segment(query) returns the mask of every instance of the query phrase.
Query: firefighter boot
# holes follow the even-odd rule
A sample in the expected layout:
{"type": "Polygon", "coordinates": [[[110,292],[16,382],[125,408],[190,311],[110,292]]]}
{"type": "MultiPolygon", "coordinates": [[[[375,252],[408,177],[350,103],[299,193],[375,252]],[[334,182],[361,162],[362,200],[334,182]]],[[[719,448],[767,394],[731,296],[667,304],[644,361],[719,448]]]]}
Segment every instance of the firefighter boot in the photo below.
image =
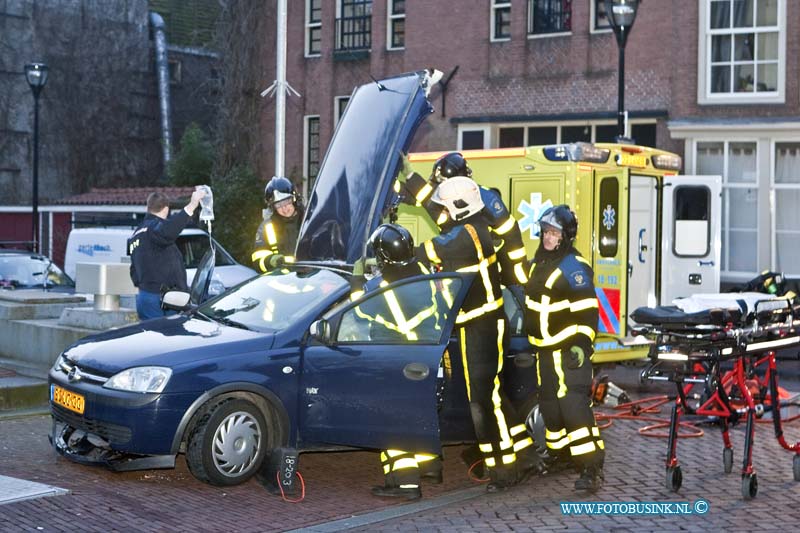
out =
{"type": "Polygon", "coordinates": [[[373,495],[381,497],[386,497],[403,498],[407,500],[415,500],[421,498],[421,490],[419,486],[388,486],[385,485],[373,487],[371,491],[373,495]]]}
{"type": "Polygon", "coordinates": [[[441,484],[443,481],[443,468],[442,459],[438,456],[428,460],[422,459],[421,461],[418,457],[418,462],[420,466],[420,476],[427,482],[434,484],[441,484]]]}
{"type": "Polygon", "coordinates": [[[552,451],[548,451],[542,460],[543,468],[545,474],[555,474],[569,470],[576,470],[580,472],[568,452],[566,453],[555,453],[552,451]]]}
{"type": "Polygon", "coordinates": [[[600,489],[604,480],[603,468],[599,466],[589,466],[582,469],[579,479],[575,483],[575,491],[586,491],[590,493],[593,493],[600,489]]]}
{"type": "Polygon", "coordinates": [[[514,464],[497,467],[488,468],[489,474],[491,480],[487,485],[486,489],[488,493],[495,493],[503,491],[517,484],[518,481],[516,465],[514,464]]]}

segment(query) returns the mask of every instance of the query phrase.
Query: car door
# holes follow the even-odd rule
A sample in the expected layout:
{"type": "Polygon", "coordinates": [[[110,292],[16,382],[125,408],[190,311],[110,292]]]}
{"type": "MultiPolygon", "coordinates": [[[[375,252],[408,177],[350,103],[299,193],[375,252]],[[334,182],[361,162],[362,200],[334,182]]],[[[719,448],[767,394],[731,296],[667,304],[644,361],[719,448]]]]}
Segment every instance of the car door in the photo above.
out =
{"type": "Polygon", "coordinates": [[[370,292],[358,299],[333,311],[324,319],[327,331],[322,337],[311,337],[304,351],[301,387],[300,440],[303,447],[328,444],[382,449],[393,448],[439,453],[440,445],[437,405],[437,389],[440,364],[454,324],[456,314],[475,274],[440,273],[405,279],[370,292]]]}

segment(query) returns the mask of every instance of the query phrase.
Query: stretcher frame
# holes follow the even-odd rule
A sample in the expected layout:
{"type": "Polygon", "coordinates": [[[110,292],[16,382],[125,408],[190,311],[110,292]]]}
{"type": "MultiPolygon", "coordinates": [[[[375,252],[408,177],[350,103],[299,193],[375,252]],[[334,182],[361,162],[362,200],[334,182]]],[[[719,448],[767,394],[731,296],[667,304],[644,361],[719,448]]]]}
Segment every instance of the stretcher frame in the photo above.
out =
{"type": "Polygon", "coordinates": [[[757,477],[752,461],[755,432],[755,420],[771,410],[775,437],[782,448],[793,453],[793,478],[800,482],[800,441],[790,445],[783,434],[776,357],[776,349],[800,345],[800,307],[793,307],[788,300],[771,299],[756,303],[752,313],[715,313],[713,323],[698,324],[696,313],[691,323],[682,324],[676,321],[643,323],[638,309],[632,316],[641,323],[635,333],[653,341],[648,352],[651,362],[641,373],[642,380],[667,381],[675,383],[677,391],[670,418],[665,483],[667,489],[676,492],[682,486],[682,473],[677,454],[678,429],[682,415],[694,415],[717,418],[721,425],[723,444],[723,467],[726,474],[733,469],[733,448],[728,430],[744,418],[746,424],[744,451],[741,472],[741,491],[744,501],[754,498],[758,491],[757,477]],[[732,364],[732,369],[722,372],[722,364],[732,364]],[[758,391],[754,394],[750,387],[757,383],[758,391]],[[700,386],[703,394],[693,393],[700,386]]]}

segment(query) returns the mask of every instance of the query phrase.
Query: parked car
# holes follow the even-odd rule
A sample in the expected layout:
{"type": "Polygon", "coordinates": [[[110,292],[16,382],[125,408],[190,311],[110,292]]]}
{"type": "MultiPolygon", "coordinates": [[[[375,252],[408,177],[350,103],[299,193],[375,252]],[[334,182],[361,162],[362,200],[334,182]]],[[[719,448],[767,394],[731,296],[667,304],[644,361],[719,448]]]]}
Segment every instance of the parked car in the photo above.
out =
{"type": "MultiPolygon", "coordinates": [[[[185,228],[175,242],[182,253],[189,285],[194,277],[198,263],[213,242],[216,253],[216,263],[213,277],[209,287],[209,295],[214,296],[235,285],[257,275],[256,271],[237,262],[216,240],[203,230],[196,228],[185,228]]],[[[98,263],[115,262],[130,263],[130,258],[127,252],[127,240],[135,229],[131,227],[114,227],[110,228],[75,228],[69,234],[65,256],[65,272],[74,278],[77,263],[98,263]]]]}
{"type": "MultiPolygon", "coordinates": [[[[417,126],[432,109],[426,97],[431,80],[428,72],[408,74],[359,87],[354,93],[325,158],[299,237],[298,263],[258,276],[199,306],[213,260],[200,266],[191,298],[194,305],[186,312],[87,337],[62,352],[49,374],[53,445],[59,453],[77,462],[106,465],[117,470],[172,467],[181,452],[196,478],[219,486],[242,483],[261,469],[267,454],[282,446],[302,451],[345,448],[410,449],[439,454],[442,443],[474,440],[458,343],[451,336],[457,311],[475,274],[442,272],[404,279],[350,301],[351,262],[365,252],[366,240],[393,202],[391,188],[401,151],[406,149],[417,126]],[[401,340],[377,322],[362,321],[360,310],[386,307],[385,291],[392,290],[401,309],[417,307],[416,300],[426,295],[430,306],[430,284],[436,285],[435,313],[415,330],[417,341],[401,340]]],[[[504,388],[517,404],[528,410],[536,380],[522,329],[522,307],[518,298],[506,291],[505,309],[511,321],[512,345],[504,372],[504,388]]]]}
{"type": "Polygon", "coordinates": [[[46,256],[23,250],[0,249],[0,289],[41,289],[49,291],[70,293],[74,292],[75,284],[73,280],[60,269],[46,256]]]}

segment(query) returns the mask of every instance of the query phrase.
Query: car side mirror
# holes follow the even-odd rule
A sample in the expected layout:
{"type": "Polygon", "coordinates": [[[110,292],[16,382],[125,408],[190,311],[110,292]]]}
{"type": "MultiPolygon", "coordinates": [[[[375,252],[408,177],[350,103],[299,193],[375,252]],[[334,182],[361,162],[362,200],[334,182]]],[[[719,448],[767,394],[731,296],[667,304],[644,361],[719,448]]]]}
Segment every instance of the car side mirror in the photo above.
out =
{"type": "Polygon", "coordinates": [[[309,335],[313,338],[327,345],[332,343],[330,336],[330,325],[328,321],[323,318],[312,323],[309,328],[309,335]]]}
{"type": "Polygon", "coordinates": [[[162,298],[162,308],[177,311],[182,311],[188,308],[190,301],[190,293],[179,291],[167,291],[162,298]]]}

